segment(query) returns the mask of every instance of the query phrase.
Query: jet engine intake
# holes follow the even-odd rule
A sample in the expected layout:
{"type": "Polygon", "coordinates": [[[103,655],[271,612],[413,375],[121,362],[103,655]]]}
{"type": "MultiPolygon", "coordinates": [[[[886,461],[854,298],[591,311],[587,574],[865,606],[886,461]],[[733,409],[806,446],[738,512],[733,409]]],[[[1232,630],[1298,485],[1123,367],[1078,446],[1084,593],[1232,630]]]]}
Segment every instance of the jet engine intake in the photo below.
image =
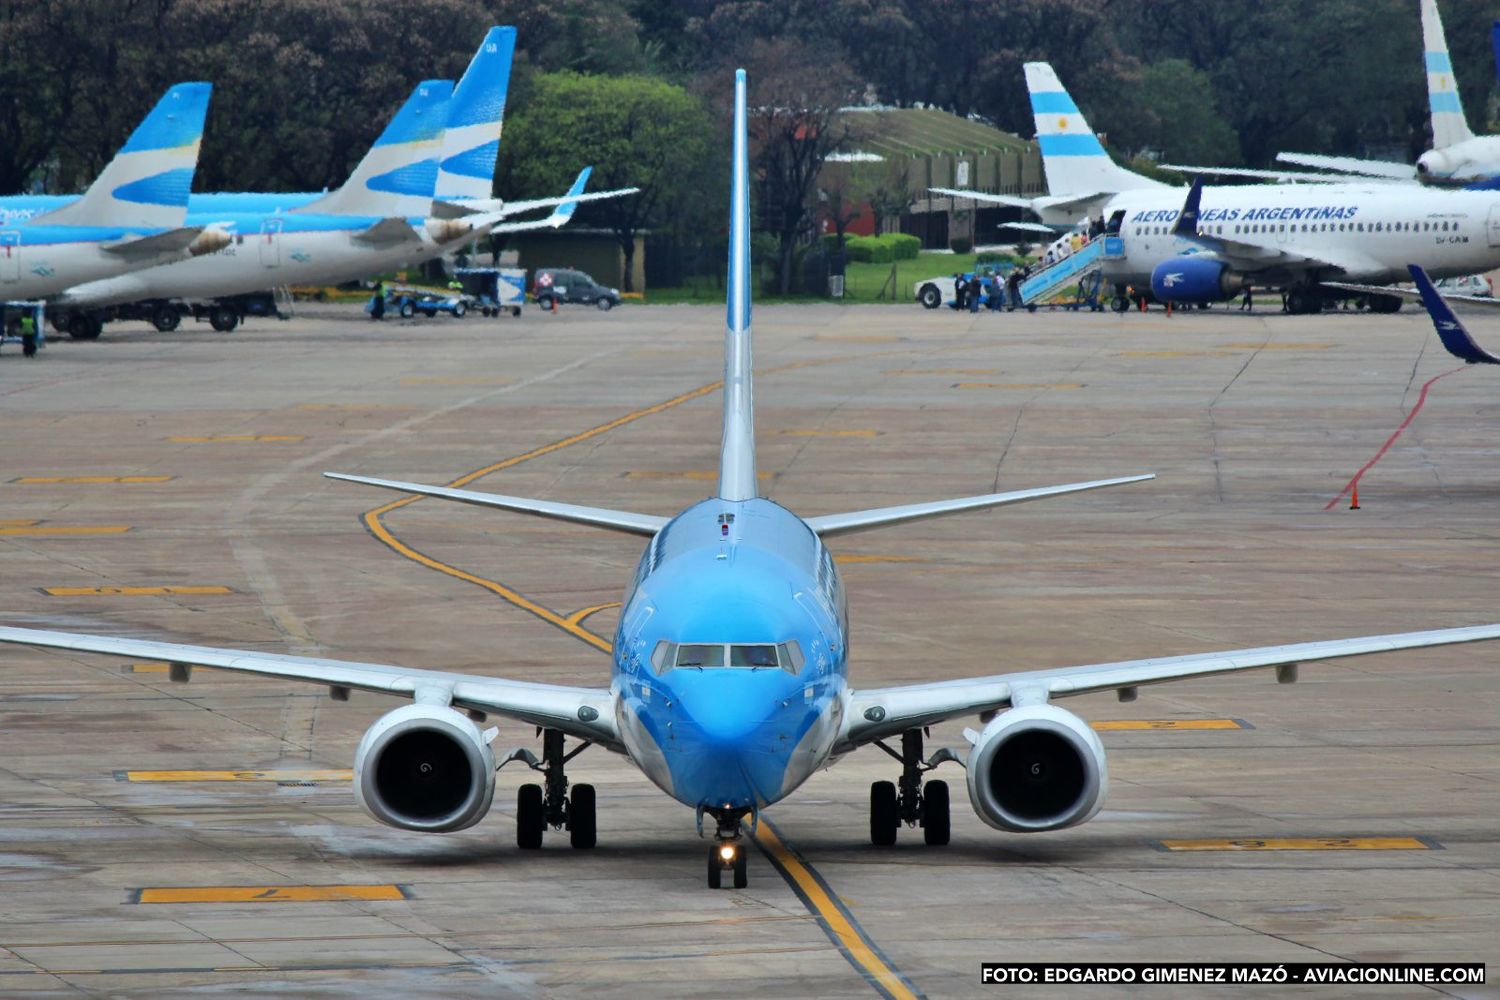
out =
{"type": "Polygon", "coordinates": [[[357,749],[353,766],[355,795],[362,808],[379,822],[402,829],[430,832],[446,832],[464,829],[480,821],[491,807],[495,782],[494,752],[477,726],[466,715],[451,708],[414,703],[385,714],[366,732],[357,749]]]}
{"type": "Polygon", "coordinates": [[[1104,749],[1093,729],[1077,716],[1047,703],[1008,710],[995,718],[981,732],[970,753],[967,766],[967,782],[971,803],[979,817],[994,828],[1016,832],[1034,832],[1061,829],[1085,822],[1099,812],[1107,792],[1107,769],[1104,749]]]}
{"type": "Polygon", "coordinates": [[[1161,302],[1194,303],[1221,301],[1232,298],[1243,290],[1246,282],[1245,275],[1229,270],[1224,262],[1192,256],[1179,256],[1162,261],[1153,271],[1151,277],[1152,295],[1161,302]]]}

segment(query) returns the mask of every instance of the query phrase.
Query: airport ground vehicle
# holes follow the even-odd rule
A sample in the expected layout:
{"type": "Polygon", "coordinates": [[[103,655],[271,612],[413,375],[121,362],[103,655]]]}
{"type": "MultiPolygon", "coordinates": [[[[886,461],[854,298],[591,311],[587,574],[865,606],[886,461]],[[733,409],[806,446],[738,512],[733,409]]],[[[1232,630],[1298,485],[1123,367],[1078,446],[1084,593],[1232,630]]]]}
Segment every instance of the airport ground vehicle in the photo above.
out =
{"type": "Polygon", "coordinates": [[[386,313],[410,319],[419,313],[431,319],[440,313],[446,313],[457,319],[462,318],[467,314],[470,303],[465,295],[449,295],[440,290],[413,286],[391,285],[386,288],[386,313]]]}
{"type": "Polygon", "coordinates": [[[507,310],[514,318],[521,315],[525,297],[525,270],[513,268],[456,268],[453,273],[461,283],[465,294],[472,300],[471,308],[477,307],[485,317],[498,316],[507,310]]]}
{"type": "Polygon", "coordinates": [[[618,290],[600,285],[589,275],[576,269],[547,267],[535,269],[533,280],[533,297],[542,309],[551,309],[554,304],[576,304],[594,305],[602,311],[607,311],[621,302],[622,298],[618,290]]]}

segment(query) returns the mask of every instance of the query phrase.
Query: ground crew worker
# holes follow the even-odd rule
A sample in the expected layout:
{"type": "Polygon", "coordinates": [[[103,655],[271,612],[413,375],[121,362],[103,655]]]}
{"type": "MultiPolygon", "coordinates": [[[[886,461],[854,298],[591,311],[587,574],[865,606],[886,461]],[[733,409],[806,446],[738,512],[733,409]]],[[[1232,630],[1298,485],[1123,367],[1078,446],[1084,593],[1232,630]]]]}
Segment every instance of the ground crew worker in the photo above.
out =
{"type": "Polygon", "coordinates": [[[375,283],[370,312],[372,320],[382,320],[385,312],[385,302],[386,294],[383,280],[377,280],[375,283]]]}
{"type": "Polygon", "coordinates": [[[959,273],[953,274],[954,282],[956,308],[960,311],[964,310],[967,305],[968,284],[963,275],[959,273]]]}
{"type": "Polygon", "coordinates": [[[22,313],[19,322],[19,328],[23,351],[23,355],[28,358],[34,358],[37,352],[37,333],[33,314],[29,310],[22,313]]]}
{"type": "Polygon", "coordinates": [[[1246,284],[1243,299],[1240,307],[1240,311],[1253,311],[1252,286],[1246,284]]]}

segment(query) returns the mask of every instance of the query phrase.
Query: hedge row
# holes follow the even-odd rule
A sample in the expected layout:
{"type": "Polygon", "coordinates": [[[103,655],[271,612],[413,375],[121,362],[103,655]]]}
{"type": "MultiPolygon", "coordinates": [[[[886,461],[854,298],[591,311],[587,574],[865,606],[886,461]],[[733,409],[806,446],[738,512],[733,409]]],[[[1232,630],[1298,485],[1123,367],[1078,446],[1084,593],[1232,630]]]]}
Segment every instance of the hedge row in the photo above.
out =
{"type": "MultiPolygon", "coordinates": [[[[920,239],[911,235],[896,233],[889,233],[876,237],[859,236],[845,237],[845,251],[850,260],[859,262],[888,263],[897,260],[916,259],[921,247],[920,239]]],[[[824,235],[823,240],[829,250],[833,251],[837,244],[837,235],[824,235]]]]}

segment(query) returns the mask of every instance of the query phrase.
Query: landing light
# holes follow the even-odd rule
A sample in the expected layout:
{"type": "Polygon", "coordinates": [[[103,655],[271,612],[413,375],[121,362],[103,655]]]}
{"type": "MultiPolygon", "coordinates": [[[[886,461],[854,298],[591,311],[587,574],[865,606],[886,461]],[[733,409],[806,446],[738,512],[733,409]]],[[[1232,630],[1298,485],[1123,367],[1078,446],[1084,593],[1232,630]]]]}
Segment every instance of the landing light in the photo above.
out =
{"type": "Polygon", "coordinates": [[[719,848],[719,856],[722,862],[727,864],[734,861],[737,853],[734,846],[726,844],[719,848]]]}

